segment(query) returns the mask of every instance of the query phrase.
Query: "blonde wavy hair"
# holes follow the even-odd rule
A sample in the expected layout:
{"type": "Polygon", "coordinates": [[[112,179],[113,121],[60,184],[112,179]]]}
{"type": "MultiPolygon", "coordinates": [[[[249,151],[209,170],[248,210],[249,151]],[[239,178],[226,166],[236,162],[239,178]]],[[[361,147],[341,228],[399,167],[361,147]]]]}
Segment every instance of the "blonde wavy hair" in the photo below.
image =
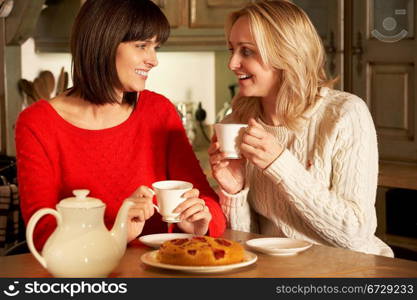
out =
{"type": "MultiPolygon", "coordinates": [[[[328,80],[324,69],[325,61],[325,52],[320,38],[313,25],[304,11],[292,3],[285,1],[264,1],[262,2],[252,3],[241,9],[230,14],[225,26],[226,36],[228,41],[232,25],[242,16],[248,16],[251,31],[263,62],[281,72],[280,88],[276,98],[276,112],[282,125],[292,130],[299,130],[304,119],[303,114],[313,106],[317,100],[320,87],[332,87],[335,80],[328,80]]],[[[262,117],[262,109],[260,99],[256,97],[241,97],[237,95],[232,102],[232,114],[234,121],[245,123],[251,118],[262,117]]]]}

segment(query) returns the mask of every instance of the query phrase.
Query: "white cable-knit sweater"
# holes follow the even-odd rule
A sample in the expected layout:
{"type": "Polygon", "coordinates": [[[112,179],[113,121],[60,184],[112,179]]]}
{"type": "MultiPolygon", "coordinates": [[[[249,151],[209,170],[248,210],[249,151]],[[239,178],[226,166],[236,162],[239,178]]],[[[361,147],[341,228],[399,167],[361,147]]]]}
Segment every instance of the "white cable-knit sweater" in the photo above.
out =
{"type": "MultiPolygon", "coordinates": [[[[231,229],[258,232],[270,236],[287,237],[304,240],[319,244],[335,246],[378,255],[393,256],[393,252],[388,246],[375,236],[377,222],[374,204],[376,194],[378,171],[378,157],[376,133],[370,113],[364,101],[354,95],[344,92],[321,88],[321,97],[313,108],[307,115],[308,119],[300,132],[296,133],[281,126],[274,127],[262,123],[265,129],[274,136],[287,149],[264,171],[247,162],[246,173],[246,188],[234,196],[219,189],[220,200],[231,229]]],[[[232,122],[234,116],[230,115],[224,122],[232,122]]]]}

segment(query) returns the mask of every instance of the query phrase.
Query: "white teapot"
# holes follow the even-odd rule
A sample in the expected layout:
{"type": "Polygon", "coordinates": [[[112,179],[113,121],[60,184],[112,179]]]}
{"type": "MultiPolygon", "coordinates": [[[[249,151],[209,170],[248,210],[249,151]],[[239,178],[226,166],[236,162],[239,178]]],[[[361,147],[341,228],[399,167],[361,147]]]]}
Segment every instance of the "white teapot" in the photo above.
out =
{"type": "Polygon", "coordinates": [[[129,208],[135,203],[126,199],[119,210],[115,223],[110,233],[105,226],[103,219],[106,205],[99,199],[87,197],[89,190],[73,190],[75,196],[61,200],[57,205],[57,210],[47,208],[41,209],[32,216],[27,226],[26,237],[29,249],[42,266],[56,277],[105,277],[115,268],[126,250],[127,238],[127,217],[129,208]],[[57,227],[45,244],[41,256],[33,244],[33,232],[37,222],[46,214],[52,214],[57,220],[57,227]]]}

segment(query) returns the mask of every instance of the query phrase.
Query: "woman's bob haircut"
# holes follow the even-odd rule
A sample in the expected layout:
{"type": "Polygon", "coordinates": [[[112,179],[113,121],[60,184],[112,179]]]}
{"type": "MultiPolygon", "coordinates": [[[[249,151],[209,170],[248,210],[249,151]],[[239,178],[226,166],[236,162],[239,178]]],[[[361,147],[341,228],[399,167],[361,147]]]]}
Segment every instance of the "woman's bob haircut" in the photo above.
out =
{"type": "MultiPolygon", "coordinates": [[[[162,44],[168,39],[170,32],[170,27],[167,19],[158,6],[149,0],[87,0],[81,8],[76,18],[72,31],[70,44],[72,57],[73,85],[68,94],[78,96],[94,104],[114,103],[119,102],[115,90],[122,86],[117,74],[115,58],[117,49],[120,43],[134,41],[144,41],[156,37],[157,43],[162,44]]],[[[124,93],[123,101],[131,105],[135,105],[137,98],[137,92],[124,93]]]]}
{"type": "MultiPolygon", "coordinates": [[[[232,26],[241,16],[247,16],[249,20],[249,25],[263,63],[272,67],[280,73],[279,91],[276,96],[275,112],[278,116],[282,125],[292,130],[300,129],[305,119],[304,113],[314,106],[319,96],[319,89],[324,86],[331,87],[335,81],[327,79],[324,68],[325,64],[325,52],[320,38],[313,25],[304,11],[291,2],[282,0],[280,1],[263,1],[249,4],[245,7],[231,14],[227,21],[225,29],[228,40],[232,26]]],[[[258,97],[242,97],[238,96],[233,99],[232,105],[234,118],[240,122],[247,122],[250,117],[258,118],[262,116],[261,104],[258,97]]]]}

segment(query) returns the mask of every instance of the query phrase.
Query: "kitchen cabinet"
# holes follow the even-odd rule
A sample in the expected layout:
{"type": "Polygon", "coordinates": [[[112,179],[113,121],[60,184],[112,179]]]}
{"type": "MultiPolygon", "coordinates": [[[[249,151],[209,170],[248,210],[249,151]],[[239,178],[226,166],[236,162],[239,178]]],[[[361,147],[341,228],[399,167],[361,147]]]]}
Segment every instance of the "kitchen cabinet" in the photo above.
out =
{"type": "MultiPolygon", "coordinates": [[[[7,3],[14,5],[8,15],[3,11],[0,20],[0,63],[2,67],[0,71],[0,154],[7,154],[9,155],[14,153],[14,126],[17,116],[21,109],[21,100],[22,96],[19,92],[17,83],[21,76],[21,53],[20,44],[24,42],[28,37],[32,35],[33,29],[43,6],[45,0],[33,0],[29,1],[23,0],[15,0],[7,3]]],[[[3,2],[2,5],[7,5],[3,2]]]]}
{"type": "Polygon", "coordinates": [[[69,52],[70,38],[71,31],[74,20],[81,6],[84,2],[84,0],[45,0],[45,7],[42,11],[38,19],[38,21],[34,31],[34,37],[36,50],[42,52],[69,52]]]}
{"type": "Polygon", "coordinates": [[[352,49],[351,90],[356,94],[366,100],[373,116],[379,139],[380,159],[386,161],[399,161],[417,164],[417,107],[416,103],[417,87],[416,67],[417,63],[417,43],[415,37],[415,17],[417,13],[417,7],[414,0],[397,0],[371,1],[353,0],[353,13],[356,17],[352,30],[353,45],[352,49]]]}
{"type": "MultiPolygon", "coordinates": [[[[158,5],[167,17],[170,23],[172,29],[170,38],[162,49],[168,51],[205,50],[203,51],[226,50],[223,26],[226,16],[232,11],[244,6],[243,5],[254,0],[151,0],[158,5]]],[[[85,0],[45,0],[46,8],[42,11],[38,21],[34,35],[35,42],[37,50],[43,52],[69,52],[69,43],[71,28],[75,17],[79,9],[85,0]]]]}
{"type": "MultiPolygon", "coordinates": [[[[0,154],[5,154],[7,146],[6,131],[7,126],[6,117],[6,98],[5,89],[6,91],[5,84],[5,68],[0,68],[0,154]]],[[[0,18],[0,63],[4,66],[5,64],[5,33],[4,35],[5,29],[5,25],[4,18],[0,18]]]]}
{"type": "Polygon", "coordinates": [[[344,20],[344,0],[317,0],[313,1],[309,0],[293,0],[293,2],[304,10],[308,15],[315,27],[322,40],[327,55],[326,68],[326,72],[330,78],[334,78],[338,77],[338,81],[334,87],[343,91],[344,88],[345,74],[344,69],[345,53],[344,38],[346,27],[344,20]]]}
{"type": "MultiPolygon", "coordinates": [[[[417,63],[417,42],[415,36],[415,32],[417,9],[416,0],[352,0],[350,9],[353,16],[351,35],[349,82],[349,89],[366,101],[373,117],[378,136],[380,165],[380,187],[377,200],[377,209],[382,212],[378,214],[379,222],[379,236],[390,245],[404,248],[417,252],[417,237],[407,237],[389,232],[387,225],[390,212],[384,210],[388,209],[387,204],[387,196],[392,188],[404,188],[410,190],[417,190],[417,184],[411,184],[410,178],[417,178],[417,105],[416,101],[417,87],[416,67],[417,63]]],[[[394,201],[405,202],[400,196],[394,201]]]]}
{"type": "Polygon", "coordinates": [[[380,173],[378,195],[376,204],[378,219],[378,236],[390,245],[404,248],[417,252],[417,238],[403,236],[390,233],[387,229],[387,225],[386,196],[390,189],[399,188],[417,190],[417,185],[413,179],[417,177],[417,78],[416,74],[417,56],[417,42],[415,35],[417,8],[415,0],[292,0],[304,9],[311,19],[322,39],[327,53],[326,71],[331,77],[338,75],[340,79],[337,87],[357,95],[366,102],[372,115],[377,130],[380,165],[380,173]]]}
{"type": "Polygon", "coordinates": [[[226,45],[224,30],[224,25],[226,18],[229,13],[242,7],[247,3],[254,1],[252,0],[160,0],[152,0],[158,5],[168,18],[172,28],[171,35],[163,49],[172,51],[197,50],[226,50],[226,45]]]}

